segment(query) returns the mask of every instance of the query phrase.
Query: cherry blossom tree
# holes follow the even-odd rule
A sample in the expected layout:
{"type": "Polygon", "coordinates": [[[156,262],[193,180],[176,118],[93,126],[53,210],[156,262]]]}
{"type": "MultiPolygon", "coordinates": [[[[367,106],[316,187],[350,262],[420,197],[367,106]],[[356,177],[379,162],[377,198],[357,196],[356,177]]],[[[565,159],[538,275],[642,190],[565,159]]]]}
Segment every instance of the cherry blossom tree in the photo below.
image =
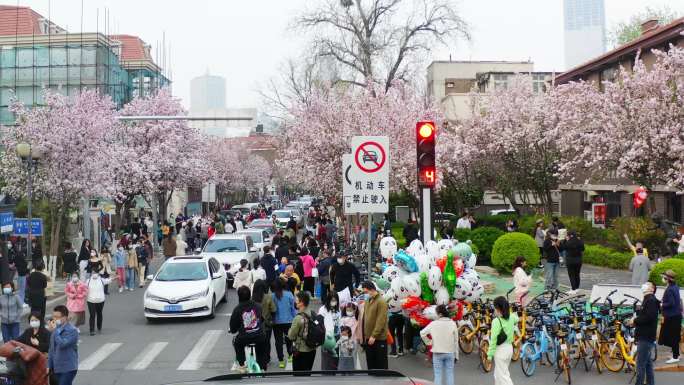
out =
{"type": "Polygon", "coordinates": [[[390,185],[395,191],[406,190],[415,192],[416,178],[415,125],[418,120],[433,120],[439,122],[443,121],[442,114],[434,103],[425,101],[404,83],[399,82],[387,90],[380,86],[372,84],[365,88],[331,87],[314,91],[307,104],[300,103],[293,108],[290,119],[286,122],[285,143],[279,165],[279,173],[291,184],[326,197],[332,202],[339,203],[342,189],[341,170],[342,155],[351,151],[350,147],[351,137],[359,135],[387,135],[390,140],[390,160],[391,164],[390,185]]]}
{"type": "Polygon", "coordinates": [[[114,104],[108,96],[101,95],[92,90],[84,90],[79,95],[68,97],[47,89],[44,94],[45,105],[29,108],[16,102],[10,107],[17,117],[17,125],[2,127],[2,145],[7,151],[0,152],[0,177],[5,181],[4,192],[16,197],[26,197],[26,168],[13,150],[17,143],[25,142],[43,153],[33,179],[33,197],[49,200],[50,205],[50,255],[57,255],[63,221],[69,209],[77,205],[80,199],[85,197],[104,196],[111,194],[112,176],[108,165],[112,157],[111,147],[112,133],[116,124],[114,117],[114,104]]]}
{"type": "Polygon", "coordinates": [[[248,154],[245,160],[241,165],[241,170],[242,176],[241,181],[243,188],[247,193],[251,193],[259,195],[263,192],[270,182],[272,177],[272,169],[269,163],[261,156],[253,154],[248,154]]]}

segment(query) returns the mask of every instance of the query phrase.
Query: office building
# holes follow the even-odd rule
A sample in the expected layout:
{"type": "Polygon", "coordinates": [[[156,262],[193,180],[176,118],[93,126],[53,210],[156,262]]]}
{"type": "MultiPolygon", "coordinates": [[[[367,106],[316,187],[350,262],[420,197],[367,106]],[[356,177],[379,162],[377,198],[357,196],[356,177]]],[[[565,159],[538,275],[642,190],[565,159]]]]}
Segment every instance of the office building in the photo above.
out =
{"type": "Polygon", "coordinates": [[[605,18],[605,9],[604,0],[564,0],[564,23],[565,65],[566,69],[570,69],[595,57],[604,53],[606,49],[605,18]]]}
{"type": "Polygon", "coordinates": [[[190,111],[204,111],[212,109],[221,109],[226,107],[226,82],[224,78],[220,76],[212,75],[211,76],[208,71],[205,75],[194,78],[191,81],[190,111]]]}

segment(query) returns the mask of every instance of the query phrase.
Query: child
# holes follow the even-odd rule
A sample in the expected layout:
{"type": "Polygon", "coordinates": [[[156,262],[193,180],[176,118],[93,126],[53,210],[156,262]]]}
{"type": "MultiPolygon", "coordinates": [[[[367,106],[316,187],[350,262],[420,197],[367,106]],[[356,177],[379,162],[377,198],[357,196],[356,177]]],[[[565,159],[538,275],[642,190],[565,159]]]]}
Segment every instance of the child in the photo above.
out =
{"type": "Polygon", "coordinates": [[[284,273],[286,268],[289,264],[287,257],[282,257],[281,260],[280,264],[278,268],[278,272],[282,274],[283,273],[284,273]]]}
{"type": "Polygon", "coordinates": [[[354,355],[355,351],[355,342],[352,338],[352,329],[347,326],[341,326],[340,330],[341,334],[339,339],[336,344],[336,348],[338,349],[338,366],[337,370],[344,371],[348,370],[350,371],[355,369],[354,355]]]}
{"type": "Polygon", "coordinates": [[[23,304],[19,296],[14,293],[14,284],[11,282],[3,285],[2,290],[2,294],[0,297],[0,313],[1,329],[3,341],[7,342],[15,339],[19,337],[21,333],[20,326],[20,319],[23,309],[23,304]]]}
{"type": "Polygon", "coordinates": [[[234,279],[233,288],[237,289],[242,286],[245,286],[251,289],[253,284],[252,276],[252,272],[248,269],[248,262],[245,258],[240,261],[240,268],[236,274],[234,279]]]}

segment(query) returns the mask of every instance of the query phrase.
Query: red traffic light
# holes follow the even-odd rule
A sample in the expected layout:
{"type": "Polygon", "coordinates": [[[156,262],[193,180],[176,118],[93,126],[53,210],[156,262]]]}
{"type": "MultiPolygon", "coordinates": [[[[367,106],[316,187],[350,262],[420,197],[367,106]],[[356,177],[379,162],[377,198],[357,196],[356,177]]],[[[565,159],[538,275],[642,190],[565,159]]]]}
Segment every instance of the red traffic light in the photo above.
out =
{"type": "Polygon", "coordinates": [[[417,125],[417,133],[419,138],[427,139],[434,135],[435,131],[434,123],[432,122],[418,122],[417,125]]]}
{"type": "Polygon", "coordinates": [[[430,188],[434,188],[436,180],[435,148],[436,140],[436,126],[434,122],[430,121],[421,121],[416,123],[416,145],[417,163],[418,183],[419,187],[430,188]]]}

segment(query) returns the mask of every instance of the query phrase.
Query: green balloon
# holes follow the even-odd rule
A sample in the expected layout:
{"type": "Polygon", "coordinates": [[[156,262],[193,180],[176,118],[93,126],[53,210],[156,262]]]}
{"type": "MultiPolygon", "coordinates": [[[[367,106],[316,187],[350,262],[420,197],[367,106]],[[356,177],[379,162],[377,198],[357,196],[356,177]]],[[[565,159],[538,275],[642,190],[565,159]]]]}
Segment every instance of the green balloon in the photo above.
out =
{"type": "Polygon", "coordinates": [[[447,254],[447,260],[445,268],[443,275],[443,281],[446,288],[450,297],[452,297],[454,292],[456,281],[456,273],[453,265],[454,253],[450,250],[447,254]]]}
{"type": "Polygon", "coordinates": [[[420,274],[421,294],[421,298],[429,303],[433,303],[434,301],[434,294],[428,283],[428,277],[426,272],[421,272],[420,274]]]}

